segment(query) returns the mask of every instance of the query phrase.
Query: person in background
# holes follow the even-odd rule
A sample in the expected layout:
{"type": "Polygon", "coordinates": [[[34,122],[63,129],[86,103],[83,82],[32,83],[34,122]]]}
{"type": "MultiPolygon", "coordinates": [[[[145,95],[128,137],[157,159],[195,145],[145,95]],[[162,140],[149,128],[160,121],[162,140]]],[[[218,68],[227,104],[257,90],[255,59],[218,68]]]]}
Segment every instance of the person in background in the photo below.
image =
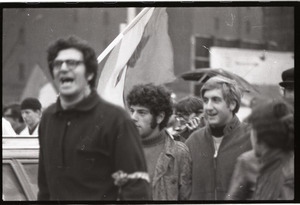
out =
{"type": "Polygon", "coordinates": [[[156,86],[152,84],[147,84],[143,85],[136,85],[129,93],[127,97],[128,106],[132,119],[139,131],[143,146],[143,148],[146,158],[148,170],[150,176],[152,188],[152,200],[188,200],[191,192],[191,158],[187,146],[181,142],[173,140],[166,130],[166,127],[169,119],[173,111],[171,97],[171,92],[162,86],[156,86]]]}
{"type": "Polygon", "coordinates": [[[248,125],[240,122],[236,114],[239,109],[242,94],[235,81],[220,76],[216,76],[209,79],[201,88],[200,93],[203,103],[206,126],[202,129],[197,130],[187,139],[186,143],[191,153],[193,165],[192,172],[192,180],[193,178],[191,200],[224,200],[227,192],[236,161],[239,155],[251,149],[251,145],[249,133],[250,130],[248,125]]]}
{"type": "MultiPolygon", "coordinates": [[[[249,200],[253,199],[255,190],[256,183],[259,172],[260,165],[260,161],[254,149],[244,153],[238,158],[234,173],[231,182],[230,188],[226,196],[226,200],[249,200]]],[[[283,89],[283,101],[287,102],[286,106],[290,107],[289,108],[289,112],[294,113],[294,68],[286,70],[282,73],[282,80],[279,84],[283,89]]],[[[263,106],[268,100],[268,99],[262,96],[258,96],[252,100],[251,105],[252,109],[255,109],[255,107],[263,106]]],[[[247,120],[248,122],[250,118],[248,116],[247,120]]]]}
{"type": "Polygon", "coordinates": [[[279,83],[279,84],[283,89],[283,96],[286,101],[293,107],[294,107],[294,68],[290,68],[282,72],[282,82],[279,83]]]}
{"type": "Polygon", "coordinates": [[[3,112],[3,117],[8,121],[9,121],[12,127],[17,135],[19,134],[25,129],[26,125],[22,117],[21,112],[20,105],[16,103],[12,103],[4,107],[3,112]]]}
{"type": "Polygon", "coordinates": [[[268,101],[256,107],[249,118],[249,121],[252,125],[251,136],[251,140],[254,151],[259,160],[259,171],[255,189],[253,196],[254,200],[294,200],[294,114],[289,108],[289,106],[286,102],[278,100],[271,100],[273,101],[268,101]]]}
{"type": "Polygon", "coordinates": [[[95,51],[83,40],[74,36],[59,39],[48,47],[48,65],[52,76],[60,94],[56,103],[51,105],[44,111],[39,127],[40,152],[38,174],[38,200],[47,201],[90,201],[143,200],[149,200],[150,193],[149,177],[138,131],[126,111],[103,100],[97,93],[95,88],[98,66],[95,51]]]}
{"type": "Polygon", "coordinates": [[[23,100],[21,104],[21,114],[24,121],[26,125],[26,127],[20,134],[20,135],[25,136],[38,136],[38,131],[39,123],[41,119],[42,115],[42,108],[41,104],[38,99],[34,98],[27,98],[23,100]]]}
{"type": "Polygon", "coordinates": [[[193,96],[189,96],[180,100],[176,103],[174,107],[175,117],[176,122],[174,126],[174,130],[176,131],[173,135],[174,139],[180,141],[185,142],[188,137],[196,130],[205,126],[205,123],[203,115],[202,116],[203,110],[203,104],[200,98],[193,96]]]}
{"type": "Polygon", "coordinates": [[[16,134],[9,121],[7,121],[3,116],[2,119],[2,136],[15,136],[16,134]]]}

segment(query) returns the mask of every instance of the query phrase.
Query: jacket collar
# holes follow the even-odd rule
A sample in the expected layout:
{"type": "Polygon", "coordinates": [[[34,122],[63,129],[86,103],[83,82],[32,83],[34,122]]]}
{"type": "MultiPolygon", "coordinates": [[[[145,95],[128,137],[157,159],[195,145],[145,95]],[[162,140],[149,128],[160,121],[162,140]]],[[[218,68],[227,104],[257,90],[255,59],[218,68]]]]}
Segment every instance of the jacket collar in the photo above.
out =
{"type": "Polygon", "coordinates": [[[60,98],[57,99],[55,110],[56,113],[63,112],[67,112],[82,111],[86,111],[90,110],[94,107],[95,107],[97,103],[99,103],[100,98],[96,91],[97,90],[92,89],[91,93],[89,96],[85,98],[77,104],[71,109],[67,110],[64,110],[61,105],[60,98]]]}
{"type": "MultiPolygon", "coordinates": [[[[234,115],[231,121],[225,126],[224,131],[224,136],[228,135],[230,133],[240,125],[241,123],[237,116],[235,115],[234,115]]],[[[206,126],[207,131],[210,133],[211,136],[211,130],[210,126],[206,126]]]]}

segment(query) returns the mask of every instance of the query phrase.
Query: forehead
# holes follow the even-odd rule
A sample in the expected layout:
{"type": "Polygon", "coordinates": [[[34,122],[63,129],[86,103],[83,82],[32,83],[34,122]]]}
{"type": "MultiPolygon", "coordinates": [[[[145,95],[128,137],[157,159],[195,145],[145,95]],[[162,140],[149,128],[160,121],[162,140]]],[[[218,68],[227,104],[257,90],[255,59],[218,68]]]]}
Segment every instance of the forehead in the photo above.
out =
{"type": "Polygon", "coordinates": [[[215,88],[217,89],[208,90],[204,93],[203,97],[205,98],[209,98],[216,97],[223,98],[223,94],[221,89],[215,88]]]}
{"type": "Polygon", "coordinates": [[[150,111],[147,107],[139,105],[131,105],[130,108],[136,110],[144,111],[148,111],[149,112],[150,111]]]}
{"type": "Polygon", "coordinates": [[[69,49],[64,49],[59,51],[55,59],[58,60],[72,59],[77,60],[83,60],[83,53],[77,49],[73,48],[67,48],[69,49]]]}
{"type": "Polygon", "coordinates": [[[22,109],[21,111],[22,113],[27,112],[38,112],[32,109],[22,109]]]}

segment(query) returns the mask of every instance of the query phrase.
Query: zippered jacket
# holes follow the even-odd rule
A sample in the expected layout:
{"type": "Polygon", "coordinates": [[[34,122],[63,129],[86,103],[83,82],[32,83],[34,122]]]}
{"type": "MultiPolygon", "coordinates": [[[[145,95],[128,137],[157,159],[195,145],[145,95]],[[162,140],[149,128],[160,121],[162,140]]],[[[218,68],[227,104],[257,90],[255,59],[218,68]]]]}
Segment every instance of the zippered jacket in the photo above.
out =
{"type": "Polygon", "coordinates": [[[191,200],[224,200],[226,194],[228,190],[230,182],[234,169],[237,158],[243,153],[251,149],[250,134],[249,126],[240,122],[236,115],[224,128],[224,136],[219,148],[218,153],[215,153],[213,138],[211,132],[210,127],[208,126],[196,131],[190,136],[186,142],[191,154],[193,166],[192,167],[192,191],[191,200]]]}

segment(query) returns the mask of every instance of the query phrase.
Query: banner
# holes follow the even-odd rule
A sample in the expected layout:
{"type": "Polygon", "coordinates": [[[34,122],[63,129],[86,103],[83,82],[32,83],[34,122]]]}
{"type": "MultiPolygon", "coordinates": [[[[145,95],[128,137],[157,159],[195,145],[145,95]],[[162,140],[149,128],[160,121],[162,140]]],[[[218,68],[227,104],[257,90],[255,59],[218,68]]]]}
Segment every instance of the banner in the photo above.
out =
{"type": "Polygon", "coordinates": [[[124,107],[124,99],[133,86],[140,83],[148,83],[161,84],[173,81],[175,78],[173,71],[173,51],[171,42],[168,33],[168,26],[166,8],[145,8],[124,31],[113,42],[119,41],[114,47],[105,64],[99,79],[97,90],[100,95],[106,100],[114,104],[124,107]]]}

